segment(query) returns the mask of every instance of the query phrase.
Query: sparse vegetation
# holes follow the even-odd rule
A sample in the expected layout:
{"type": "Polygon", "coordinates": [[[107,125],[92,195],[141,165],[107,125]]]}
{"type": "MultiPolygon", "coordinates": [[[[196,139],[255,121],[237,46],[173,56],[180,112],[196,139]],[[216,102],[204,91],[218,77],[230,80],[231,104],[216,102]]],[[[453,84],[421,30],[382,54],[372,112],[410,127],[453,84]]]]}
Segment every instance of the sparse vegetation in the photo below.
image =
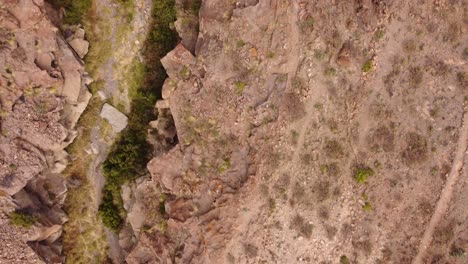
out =
{"type": "Polygon", "coordinates": [[[258,253],[258,249],[255,245],[248,243],[243,245],[245,254],[249,257],[252,258],[256,257],[258,253]]]}
{"type": "Polygon", "coordinates": [[[291,221],[290,225],[290,229],[296,230],[297,234],[302,236],[306,238],[310,238],[312,234],[313,229],[313,225],[307,222],[306,222],[304,218],[298,214],[297,213],[291,221]]]}
{"type": "Polygon", "coordinates": [[[417,50],[417,45],[416,41],[412,39],[407,39],[409,40],[405,40],[402,45],[403,51],[405,51],[407,53],[412,53],[417,50]]]}
{"type": "Polygon", "coordinates": [[[299,137],[300,136],[298,132],[296,130],[292,130],[291,133],[291,142],[294,146],[295,145],[298,143],[299,137]]]}
{"type": "Polygon", "coordinates": [[[364,166],[357,166],[354,170],[354,176],[353,176],[357,183],[361,184],[366,183],[367,183],[369,177],[374,175],[376,173],[370,167],[364,166]]]}
{"type": "Polygon", "coordinates": [[[313,30],[314,26],[314,19],[312,17],[308,17],[302,22],[301,23],[300,27],[302,31],[313,30]]]}
{"type": "Polygon", "coordinates": [[[29,228],[36,223],[36,217],[26,212],[18,210],[14,211],[9,214],[10,223],[13,225],[26,228],[29,228]]]}
{"type": "Polygon", "coordinates": [[[409,70],[409,80],[410,88],[418,88],[422,82],[423,80],[423,74],[422,70],[418,67],[411,67],[409,70]]]}
{"type": "Polygon", "coordinates": [[[316,49],[315,51],[314,49],[314,58],[315,58],[320,61],[324,59],[325,59],[326,55],[326,53],[324,51],[316,49]]]}
{"type": "Polygon", "coordinates": [[[461,247],[459,247],[454,244],[453,243],[450,249],[450,253],[449,251],[450,256],[460,258],[465,256],[465,250],[461,247]]]}
{"type": "Polygon", "coordinates": [[[340,171],[338,163],[334,162],[326,164],[324,164],[320,166],[320,171],[322,174],[326,174],[329,176],[336,176],[338,175],[340,171]]]}
{"type": "Polygon", "coordinates": [[[344,150],[341,144],[336,140],[326,140],[323,149],[326,156],[333,159],[337,159],[343,157],[344,153],[344,150]]]}
{"type": "Polygon", "coordinates": [[[405,150],[403,151],[402,156],[404,160],[407,164],[412,164],[419,163],[425,160],[427,157],[428,148],[426,139],[421,135],[417,133],[413,132],[409,132],[406,136],[406,142],[407,146],[405,150]]]}

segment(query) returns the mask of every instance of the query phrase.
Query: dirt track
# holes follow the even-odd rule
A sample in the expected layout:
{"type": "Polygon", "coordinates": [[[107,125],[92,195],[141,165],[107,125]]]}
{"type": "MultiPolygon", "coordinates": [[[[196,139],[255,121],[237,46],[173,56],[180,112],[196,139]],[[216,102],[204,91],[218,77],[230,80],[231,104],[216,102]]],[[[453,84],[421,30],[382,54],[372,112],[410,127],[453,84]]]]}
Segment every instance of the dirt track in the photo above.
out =
{"type": "Polygon", "coordinates": [[[462,125],[460,129],[460,137],[459,137],[457,150],[455,158],[452,164],[451,170],[436,206],[436,208],[428,226],[427,227],[419,247],[418,253],[413,262],[415,264],[421,264],[427,248],[431,243],[435,229],[445,214],[449,206],[452,199],[454,189],[460,176],[464,163],[464,159],[466,154],[468,142],[468,116],[465,112],[462,125]]]}

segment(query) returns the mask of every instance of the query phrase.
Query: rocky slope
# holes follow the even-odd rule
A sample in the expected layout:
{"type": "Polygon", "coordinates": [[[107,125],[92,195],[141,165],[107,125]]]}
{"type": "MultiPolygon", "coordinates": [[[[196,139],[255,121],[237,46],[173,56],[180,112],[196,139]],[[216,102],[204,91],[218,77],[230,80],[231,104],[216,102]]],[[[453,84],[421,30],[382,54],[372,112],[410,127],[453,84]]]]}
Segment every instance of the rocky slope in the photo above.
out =
{"type": "MultiPolygon", "coordinates": [[[[60,15],[41,0],[5,0],[0,3],[0,234],[0,263],[116,262],[123,263],[466,263],[468,247],[467,212],[468,73],[467,4],[462,0],[413,1],[393,0],[313,1],[251,0],[176,0],[177,21],[168,28],[178,30],[181,42],[161,60],[168,76],[162,88],[162,98],[154,105],[159,118],[151,123],[148,141],[154,145],[154,156],[147,166],[150,175],[122,185],[121,192],[127,216],[124,227],[116,234],[100,225],[97,213],[104,181],[101,164],[118,132],[126,126],[127,117],[108,105],[93,111],[98,121],[88,128],[90,140],[72,161],[64,149],[76,136],[76,122],[92,98],[87,87],[92,80],[85,71],[82,59],[89,52],[84,30],[78,26],[64,26],[60,32],[50,21],[60,21],[60,15]],[[74,188],[75,207],[70,206],[67,237],[61,236],[62,226],[68,219],[62,209],[68,187],[80,186],[79,180],[66,182],[61,174],[70,160],[78,165],[87,188],[74,188]],[[112,131],[110,136],[103,133],[106,123],[112,131]],[[62,252],[62,238],[66,243],[67,257],[62,252]]],[[[95,92],[99,102],[111,98],[126,111],[130,110],[130,86],[137,82],[131,76],[134,61],[142,62],[143,36],[147,33],[152,3],[166,9],[164,1],[137,0],[128,11],[112,0],[93,1],[100,35],[102,42],[93,57],[104,61],[92,63],[102,90],[95,92]]]]}
{"type": "Polygon", "coordinates": [[[67,153],[63,150],[76,137],[75,125],[79,117],[86,107],[91,96],[86,87],[93,81],[84,70],[82,58],[87,53],[88,43],[84,38],[85,31],[78,27],[67,28],[64,36],[52,23],[48,15],[54,11],[41,0],[11,0],[0,3],[0,94],[1,111],[0,160],[0,179],[2,234],[0,238],[0,263],[32,263],[41,262],[32,249],[47,263],[56,263],[62,261],[59,237],[62,230],[61,225],[68,219],[61,208],[66,196],[67,186],[65,180],[60,174],[68,164],[67,153]],[[12,226],[11,211],[26,217],[31,217],[35,220],[31,229],[12,226]],[[10,213],[10,222],[7,217],[10,213]]]}
{"type": "MultiPolygon", "coordinates": [[[[205,0],[199,12],[200,28],[195,47],[186,39],[162,60],[169,76],[162,89],[163,99],[155,106],[161,111],[169,111],[173,116],[179,143],[167,153],[155,157],[148,165],[152,178],[137,183],[128,218],[139,237],[139,242],[126,259],[128,263],[409,263],[462,263],[466,261],[467,239],[462,218],[458,213],[464,197],[461,189],[466,183],[466,163],[466,127],[463,123],[467,101],[466,4],[462,1],[276,1],[243,1],[205,0]],[[450,201],[451,216],[439,223],[450,201]],[[425,245],[433,242],[438,245],[428,250],[425,245]]],[[[158,133],[166,132],[161,126],[158,133]]]]}

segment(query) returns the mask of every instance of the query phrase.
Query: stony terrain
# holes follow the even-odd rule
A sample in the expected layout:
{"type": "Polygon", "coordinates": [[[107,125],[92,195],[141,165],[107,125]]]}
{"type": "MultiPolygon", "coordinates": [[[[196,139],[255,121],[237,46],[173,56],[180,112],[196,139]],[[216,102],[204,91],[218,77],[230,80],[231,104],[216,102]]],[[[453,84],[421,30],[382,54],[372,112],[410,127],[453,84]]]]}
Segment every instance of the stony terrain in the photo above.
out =
{"type": "Polygon", "coordinates": [[[96,65],[90,58],[99,43],[91,42],[86,66],[82,60],[89,50],[85,32],[77,25],[57,29],[42,0],[6,0],[0,4],[0,98],[1,106],[0,167],[0,263],[177,263],[454,263],[468,263],[468,154],[468,65],[467,2],[462,0],[407,1],[395,0],[306,1],[302,0],[202,0],[199,10],[195,0],[176,0],[177,20],[171,27],[179,33],[180,43],[161,60],[168,75],[162,88],[162,98],[154,105],[159,118],[151,122],[148,141],[155,146],[152,159],[147,166],[149,174],[123,185],[121,190],[126,216],[124,226],[116,233],[102,227],[96,214],[104,182],[100,166],[116,134],[126,126],[126,114],[130,109],[132,76],[129,67],[138,56],[149,21],[148,12],[151,5],[164,3],[135,0],[135,11],[129,29],[122,30],[123,18],[106,22],[121,15],[119,7],[113,0],[92,1],[102,18],[92,33],[101,32],[100,38],[113,47],[103,62],[96,65]],[[93,69],[93,78],[102,85],[92,98],[107,102],[97,122],[89,124],[89,139],[76,132],[76,123],[91,97],[87,87],[92,80],[85,71],[85,66],[93,69]],[[93,162],[84,165],[88,185],[84,188],[60,175],[71,160],[74,167],[84,156],[93,162]],[[74,188],[68,198],[78,199],[83,191],[86,202],[65,214],[61,209],[69,186],[74,188]],[[34,215],[35,223],[29,228],[15,226],[12,212],[34,215]],[[78,139],[89,143],[70,158],[64,150],[78,134],[78,139]],[[65,236],[61,236],[62,224],[69,218],[65,236]],[[102,132],[107,126],[114,129],[110,137],[102,132]],[[72,236],[80,237],[76,243],[69,243],[72,236]],[[61,239],[68,241],[61,252],[61,239]]]}
{"type": "Polygon", "coordinates": [[[62,258],[59,238],[62,231],[62,225],[67,219],[65,212],[61,209],[66,196],[67,188],[65,180],[60,174],[68,163],[67,154],[63,149],[72,142],[76,135],[75,124],[88,103],[91,95],[86,87],[93,81],[84,70],[82,58],[86,55],[88,48],[83,29],[75,26],[69,28],[67,36],[62,35],[47,17],[47,8],[42,0],[23,0],[19,1],[1,1],[0,6],[0,102],[1,106],[0,165],[0,188],[1,210],[0,215],[2,230],[0,240],[0,263],[37,263],[41,262],[35,252],[46,262],[60,262],[62,258]],[[29,226],[28,219],[34,219],[33,228],[15,227],[7,222],[18,225],[29,226]],[[19,220],[14,221],[12,215],[17,215],[19,220]]]}
{"type": "Polygon", "coordinates": [[[190,47],[178,46],[162,60],[169,76],[163,88],[163,101],[158,103],[160,108],[169,107],[176,125],[179,144],[168,153],[155,158],[147,165],[153,179],[140,185],[148,193],[140,199],[150,212],[155,193],[148,186],[160,185],[164,194],[165,228],[148,216],[143,225],[154,226],[140,236],[140,242],[126,260],[131,263],[334,263],[466,263],[466,208],[462,209],[467,176],[465,169],[467,134],[467,72],[466,3],[459,1],[240,1],[231,4],[223,0],[203,1],[200,13],[200,30],[194,56],[189,52],[190,47]]]}

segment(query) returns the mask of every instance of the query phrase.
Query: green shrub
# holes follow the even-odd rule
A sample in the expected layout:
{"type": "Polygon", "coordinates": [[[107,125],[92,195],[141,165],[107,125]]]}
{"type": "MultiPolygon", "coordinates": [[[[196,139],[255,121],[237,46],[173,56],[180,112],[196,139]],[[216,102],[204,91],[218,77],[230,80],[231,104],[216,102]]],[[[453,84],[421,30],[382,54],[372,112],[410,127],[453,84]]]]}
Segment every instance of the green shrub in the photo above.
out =
{"type": "Polygon", "coordinates": [[[365,62],[362,67],[362,71],[366,73],[372,71],[373,69],[373,61],[371,60],[369,60],[365,62]]]}
{"type": "Polygon", "coordinates": [[[354,177],[355,180],[360,184],[366,183],[368,179],[368,177],[373,176],[375,173],[371,168],[367,167],[363,166],[365,167],[359,167],[355,168],[354,177]]]}
{"type": "Polygon", "coordinates": [[[192,1],[191,10],[193,14],[198,16],[199,11],[201,7],[202,1],[203,0],[194,0],[192,1]]]}
{"type": "Polygon", "coordinates": [[[346,255],[342,255],[340,258],[340,264],[349,264],[350,262],[347,256],[346,255]]]}
{"type": "Polygon", "coordinates": [[[324,73],[326,74],[324,75],[331,77],[335,76],[337,72],[336,69],[335,69],[331,67],[329,68],[327,68],[324,73]]]}
{"type": "Polygon", "coordinates": [[[241,95],[243,92],[246,85],[244,82],[239,81],[235,83],[236,87],[236,93],[239,95],[241,95]]]}
{"type": "Polygon", "coordinates": [[[111,191],[109,190],[104,190],[102,201],[99,207],[99,214],[102,219],[104,225],[112,230],[117,231],[119,230],[121,226],[123,221],[121,216],[120,215],[120,211],[118,207],[114,203],[114,197],[111,191]]]}
{"type": "Polygon", "coordinates": [[[375,36],[376,39],[382,39],[384,37],[385,33],[385,31],[383,30],[380,30],[376,31],[374,36],[375,36]]]}
{"type": "Polygon", "coordinates": [[[92,4],[92,0],[48,0],[56,9],[62,7],[65,9],[65,13],[64,22],[67,24],[76,24],[81,23],[86,15],[92,4]]]}
{"type": "Polygon", "coordinates": [[[362,207],[364,211],[372,211],[372,204],[371,206],[370,202],[366,201],[364,205],[362,207]]]}
{"type": "Polygon", "coordinates": [[[36,217],[28,213],[21,211],[17,211],[19,210],[12,212],[9,214],[10,222],[13,225],[22,227],[29,228],[37,221],[36,217]]]}

